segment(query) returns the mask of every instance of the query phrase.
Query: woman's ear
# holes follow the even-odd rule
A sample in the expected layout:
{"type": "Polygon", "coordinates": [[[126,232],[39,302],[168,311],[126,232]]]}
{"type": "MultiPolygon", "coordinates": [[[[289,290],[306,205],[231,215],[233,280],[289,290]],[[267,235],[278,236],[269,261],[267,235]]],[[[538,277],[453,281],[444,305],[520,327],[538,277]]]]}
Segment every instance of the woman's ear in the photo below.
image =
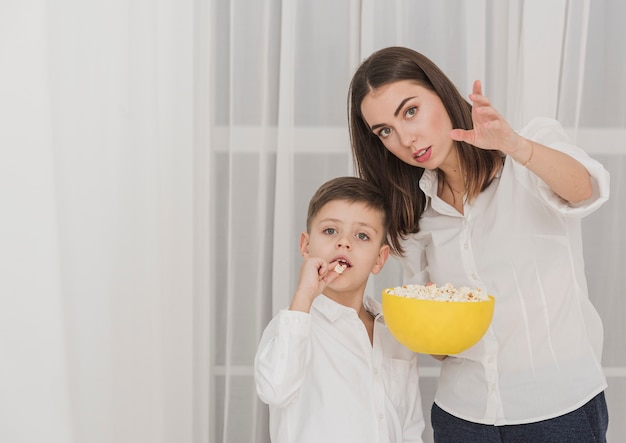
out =
{"type": "Polygon", "coordinates": [[[309,235],[306,231],[301,233],[300,242],[300,251],[303,258],[308,258],[309,252],[309,242],[310,240],[309,235]]]}
{"type": "Polygon", "coordinates": [[[372,274],[376,274],[380,272],[383,268],[385,263],[387,260],[389,256],[390,250],[389,245],[384,244],[386,245],[381,246],[376,262],[372,270],[372,274]]]}

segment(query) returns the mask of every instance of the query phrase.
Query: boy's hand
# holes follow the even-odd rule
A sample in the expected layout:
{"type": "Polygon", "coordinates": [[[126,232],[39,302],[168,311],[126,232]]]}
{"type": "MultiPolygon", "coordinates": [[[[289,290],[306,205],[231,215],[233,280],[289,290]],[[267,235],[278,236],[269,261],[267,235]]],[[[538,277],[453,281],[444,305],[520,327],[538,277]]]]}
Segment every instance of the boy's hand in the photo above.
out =
{"type": "Polygon", "coordinates": [[[328,284],[339,276],[334,270],[335,263],[328,263],[323,259],[314,257],[310,257],[304,260],[300,268],[300,272],[299,279],[295,294],[290,307],[291,310],[297,310],[305,312],[309,312],[314,299],[321,294],[328,284]]]}

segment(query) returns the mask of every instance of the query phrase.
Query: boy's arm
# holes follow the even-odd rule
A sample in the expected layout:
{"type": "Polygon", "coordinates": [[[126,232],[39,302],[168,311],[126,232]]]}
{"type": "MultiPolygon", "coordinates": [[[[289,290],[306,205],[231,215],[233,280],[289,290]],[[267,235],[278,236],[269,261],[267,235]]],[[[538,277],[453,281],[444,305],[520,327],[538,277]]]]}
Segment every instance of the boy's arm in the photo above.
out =
{"type": "Polygon", "coordinates": [[[263,334],[256,353],[254,365],[255,371],[255,380],[258,396],[263,402],[276,407],[284,407],[291,403],[297,396],[305,376],[305,371],[310,358],[310,341],[311,317],[308,313],[286,310],[282,310],[269,324],[263,334]]]}
{"type": "Polygon", "coordinates": [[[263,402],[278,407],[285,407],[297,396],[305,376],[305,372],[310,358],[311,317],[309,313],[314,299],[323,291],[326,286],[339,275],[332,268],[336,263],[328,263],[322,259],[307,256],[301,266],[298,284],[289,310],[282,310],[270,323],[264,332],[257,350],[255,361],[255,380],[259,397],[263,402]]]}

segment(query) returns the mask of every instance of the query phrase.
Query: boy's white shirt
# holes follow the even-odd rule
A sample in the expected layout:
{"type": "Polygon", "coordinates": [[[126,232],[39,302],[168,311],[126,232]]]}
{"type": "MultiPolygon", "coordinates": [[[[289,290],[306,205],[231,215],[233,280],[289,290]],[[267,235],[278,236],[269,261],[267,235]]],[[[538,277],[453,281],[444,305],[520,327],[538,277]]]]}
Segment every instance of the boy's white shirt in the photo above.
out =
{"type": "Polygon", "coordinates": [[[364,325],[354,309],[339,304],[321,294],[315,300],[309,313],[282,309],[266,327],[260,342],[255,359],[255,378],[258,395],[270,408],[270,434],[273,443],[335,442],[339,443],[396,442],[421,442],[425,424],[422,410],[417,363],[417,355],[398,343],[385,326],[379,303],[366,297],[363,304],[375,317],[373,346],[364,325]]]}

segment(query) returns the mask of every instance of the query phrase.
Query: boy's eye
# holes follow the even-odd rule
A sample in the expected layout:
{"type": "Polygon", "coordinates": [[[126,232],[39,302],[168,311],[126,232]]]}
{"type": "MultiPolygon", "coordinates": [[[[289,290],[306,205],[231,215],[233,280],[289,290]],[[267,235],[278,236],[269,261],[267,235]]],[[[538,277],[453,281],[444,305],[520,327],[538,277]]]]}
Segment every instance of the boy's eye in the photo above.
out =
{"type": "Polygon", "coordinates": [[[357,236],[360,240],[369,240],[370,237],[365,233],[358,233],[357,236]]]}
{"type": "Polygon", "coordinates": [[[417,111],[417,107],[415,106],[410,108],[405,112],[405,114],[406,118],[410,118],[416,115],[417,111]]]}
{"type": "Polygon", "coordinates": [[[336,230],[333,228],[325,228],[323,231],[323,233],[328,235],[332,235],[336,233],[336,230]]]}

